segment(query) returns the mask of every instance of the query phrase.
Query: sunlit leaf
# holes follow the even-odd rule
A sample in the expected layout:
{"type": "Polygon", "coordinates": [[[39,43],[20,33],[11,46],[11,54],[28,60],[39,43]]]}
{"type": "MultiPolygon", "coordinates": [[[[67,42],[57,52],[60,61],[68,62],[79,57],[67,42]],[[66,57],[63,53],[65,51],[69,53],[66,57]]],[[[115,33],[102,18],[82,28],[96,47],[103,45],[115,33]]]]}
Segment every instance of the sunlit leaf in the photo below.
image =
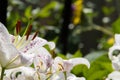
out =
{"type": "Polygon", "coordinates": [[[112,25],[112,26],[114,33],[120,33],[120,17],[118,17],[118,18],[112,25]]]}
{"type": "Polygon", "coordinates": [[[86,72],[84,76],[88,79],[86,80],[104,80],[107,75],[111,72],[113,71],[111,63],[107,55],[104,55],[94,60],[91,64],[91,65],[90,69],[86,72]]]}
{"type": "Polygon", "coordinates": [[[73,67],[72,72],[73,73],[78,76],[84,76],[84,75],[88,69],[86,65],[81,64],[79,65],[75,65],[77,66],[73,67]]]}
{"type": "Polygon", "coordinates": [[[92,52],[85,56],[85,58],[86,58],[91,62],[92,62],[98,58],[105,54],[107,54],[107,52],[103,51],[99,51],[95,52],[96,51],[92,52]]]}
{"type": "Polygon", "coordinates": [[[28,18],[30,18],[32,15],[31,16],[32,6],[30,6],[26,8],[25,12],[25,16],[28,18]]]}
{"type": "Polygon", "coordinates": [[[64,54],[60,53],[57,53],[57,57],[58,56],[64,59],[68,59],[67,58],[64,54]]]}
{"type": "Polygon", "coordinates": [[[82,57],[82,52],[81,54],[80,50],[78,50],[73,54],[73,58],[80,57],[82,57]]]}

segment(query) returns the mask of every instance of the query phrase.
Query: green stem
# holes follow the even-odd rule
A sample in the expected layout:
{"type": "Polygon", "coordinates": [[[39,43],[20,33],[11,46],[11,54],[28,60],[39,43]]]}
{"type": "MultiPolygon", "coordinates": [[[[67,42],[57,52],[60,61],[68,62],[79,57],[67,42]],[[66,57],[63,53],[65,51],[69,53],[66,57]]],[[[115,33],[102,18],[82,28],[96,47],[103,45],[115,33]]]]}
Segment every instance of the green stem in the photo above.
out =
{"type": "Polygon", "coordinates": [[[112,32],[105,28],[95,25],[93,25],[94,27],[93,28],[102,32],[111,36],[115,36],[114,35],[112,32]]]}
{"type": "Polygon", "coordinates": [[[67,75],[66,71],[64,72],[65,80],[67,80],[67,75]]]}
{"type": "Polygon", "coordinates": [[[1,75],[1,79],[0,80],[3,80],[5,68],[2,68],[1,75]]]}
{"type": "Polygon", "coordinates": [[[32,18],[30,18],[26,28],[24,33],[23,33],[22,37],[26,35],[24,34],[26,34],[29,27],[32,22],[32,18]]]}

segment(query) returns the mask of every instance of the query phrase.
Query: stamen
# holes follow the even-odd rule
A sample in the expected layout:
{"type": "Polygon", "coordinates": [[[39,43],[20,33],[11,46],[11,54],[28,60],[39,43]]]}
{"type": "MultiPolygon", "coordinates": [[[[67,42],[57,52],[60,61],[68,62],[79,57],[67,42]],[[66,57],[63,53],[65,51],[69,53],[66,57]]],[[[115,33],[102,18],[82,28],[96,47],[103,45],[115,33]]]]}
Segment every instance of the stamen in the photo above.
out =
{"type": "Polygon", "coordinates": [[[32,18],[30,18],[26,29],[22,36],[26,36],[24,35],[26,34],[28,29],[32,22],[32,18]]]}
{"type": "Polygon", "coordinates": [[[46,75],[49,75],[53,73],[49,71],[49,72],[46,73],[46,75]]]}
{"type": "Polygon", "coordinates": [[[16,34],[18,35],[20,33],[21,27],[21,21],[19,19],[16,24],[16,34]]]}
{"type": "Polygon", "coordinates": [[[31,24],[32,20],[31,18],[30,18],[26,29],[22,36],[21,40],[19,42],[16,46],[17,47],[21,46],[23,41],[24,41],[24,37],[27,32],[28,29],[31,24]]]}
{"type": "Polygon", "coordinates": [[[54,50],[51,50],[50,53],[52,56],[52,58],[55,58],[56,56],[56,54],[54,50]]]}
{"type": "Polygon", "coordinates": [[[60,71],[65,69],[64,68],[62,65],[63,64],[58,63],[59,67],[60,65],[59,69],[60,71]]]}
{"type": "Polygon", "coordinates": [[[42,68],[43,64],[43,62],[41,60],[37,66],[36,66],[38,70],[42,68]]]}
{"type": "Polygon", "coordinates": [[[41,67],[43,64],[43,62],[41,60],[40,63],[41,67]]]}
{"type": "Polygon", "coordinates": [[[40,31],[36,31],[36,32],[33,37],[32,40],[36,39],[35,38],[39,32],[40,31]]]}
{"type": "Polygon", "coordinates": [[[32,25],[30,25],[27,31],[26,36],[26,40],[28,40],[30,33],[32,29],[32,25]]]}
{"type": "Polygon", "coordinates": [[[5,67],[7,68],[10,64],[12,64],[18,57],[19,59],[19,55],[17,55],[7,63],[5,67]]]}

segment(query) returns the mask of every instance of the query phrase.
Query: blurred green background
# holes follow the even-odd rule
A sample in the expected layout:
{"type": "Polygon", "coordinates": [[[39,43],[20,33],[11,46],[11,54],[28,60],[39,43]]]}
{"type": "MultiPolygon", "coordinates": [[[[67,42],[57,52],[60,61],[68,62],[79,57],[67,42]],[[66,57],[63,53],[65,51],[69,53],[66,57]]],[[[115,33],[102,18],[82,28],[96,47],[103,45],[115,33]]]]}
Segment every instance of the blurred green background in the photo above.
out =
{"type": "Polygon", "coordinates": [[[68,1],[62,0],[33,0],[35,1],[29,0],[8,0],[7,15],[7,25],[10,32],[12,33],[14,28],[17,21],[17,20],[21,20],[23,28],[26,26],[30,18],[32,17],[33,21],[32,23],[33,27],[33,32],[37,30],[40,32],[39,35],[39,36],[44,38],[50,41],[53,40],[56,42],[57,46],[57,51],[64,54],[68,53],[72,54],[79,50],[85,55],[91,52],[91,51],[106,50],[112,45],[113,38],[113,34],[116,33],[120,33],[119,26],[120,22],[119,15],[120,14],[119,5],[120,1],[118,0],[72,0],[68,1]]]}

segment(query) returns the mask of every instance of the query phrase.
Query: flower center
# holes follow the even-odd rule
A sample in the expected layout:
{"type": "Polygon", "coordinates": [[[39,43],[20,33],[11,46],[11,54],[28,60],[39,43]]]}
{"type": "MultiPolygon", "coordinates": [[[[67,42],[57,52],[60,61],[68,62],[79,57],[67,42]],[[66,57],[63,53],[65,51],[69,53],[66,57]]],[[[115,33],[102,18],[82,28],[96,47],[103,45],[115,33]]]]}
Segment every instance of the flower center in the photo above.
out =
{"type": "Polygon", "coordinates": [[[25,31],[22,36],[22,37],[19,36],[21,29],[21,22],[19,21],[17,21],[16,28],[16,37],[15,35],[12,41],[12,42],[17,49],[21,49],[28,45],[31,41],[35,39],[38,33],[38,31],[36,31],[36,32],[33,36],[32,34],[30,38],[30,34],[32,29],[31,21],[29,22],[25,31]]]}

